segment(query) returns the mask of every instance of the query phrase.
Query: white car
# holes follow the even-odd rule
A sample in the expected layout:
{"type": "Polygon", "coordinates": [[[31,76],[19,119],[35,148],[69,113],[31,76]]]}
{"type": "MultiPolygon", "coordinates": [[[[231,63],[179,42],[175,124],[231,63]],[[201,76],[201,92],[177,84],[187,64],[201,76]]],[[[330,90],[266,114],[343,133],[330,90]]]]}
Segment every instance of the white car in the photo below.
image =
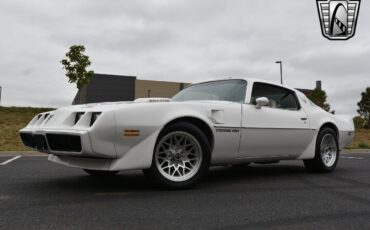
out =
{"type": "Polygon", "coordinates": [[[27,147],[49,154],[50,161],[68,166],[81,168],[93,175],[112,175],[121,170],[142,169],[145,174],[160,184],[172,188],[185,188],[193,185],[201,179],[213,165],[236,165],[253,163],[271,163],[283,160],[303,160],[305,165],[309,170],[319,172],[330,172],[336,167],[340,150],[352,141],[354,134],[353,119],[331,114],[316,106],[302,93],[292,88],[269,82],[251,79],[227,79],[194,84],[181,91],[171,99],[161,98],[144,98],[129,102],[115,102],[79,105],[71,106],[40,114],[34,117],[28,125],[19,132],[22,140],[27,147]]]}

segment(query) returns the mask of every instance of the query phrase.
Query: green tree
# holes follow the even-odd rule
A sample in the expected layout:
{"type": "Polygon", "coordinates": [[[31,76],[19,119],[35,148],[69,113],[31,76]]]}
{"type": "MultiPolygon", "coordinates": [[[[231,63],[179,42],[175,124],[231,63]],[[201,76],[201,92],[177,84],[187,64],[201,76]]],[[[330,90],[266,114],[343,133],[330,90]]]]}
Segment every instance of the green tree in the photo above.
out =
{"type": "Polygon", "coordinates": [[[327,96],[325,91],[320,89],[316,87],[312,92],[307,95],[308,98],[318,106],[322,108],[326,111],[329,112],[330,110],[330,105],[326,102],[327,96]]]}
{"type": "Polygon", "coordinates": [[[88,83],[93,75],[94,75],[94,71],[90,70],[87,70],[87,67],[91,65],[91,61],[90,61],[88,56],[84,55],[85,49],[86,48],[82,45],[74,45],[70,47],[69,52],[66,53],[66,58],[60,61],[66,71],[66,75],[69,80],[70,83],[76,83],[78,89],[79,89],[88,83]]]}
{"type": "Polygon", "coordinates": [[[353,119],[353,121],[356,129],[357,128],[363,128],[365,121],[361,116],[355,116],[353,119]]]}
{"type": "Polygon", "coordinates": [[[357,103],[358,107],[358,109],[357,111],[361,117],[365,120],[365,127],[368,128],[370,127],[369,120],[370,122],[370,87],[367,87],[365,91],[361,93],[361,100],[357,103]]]}

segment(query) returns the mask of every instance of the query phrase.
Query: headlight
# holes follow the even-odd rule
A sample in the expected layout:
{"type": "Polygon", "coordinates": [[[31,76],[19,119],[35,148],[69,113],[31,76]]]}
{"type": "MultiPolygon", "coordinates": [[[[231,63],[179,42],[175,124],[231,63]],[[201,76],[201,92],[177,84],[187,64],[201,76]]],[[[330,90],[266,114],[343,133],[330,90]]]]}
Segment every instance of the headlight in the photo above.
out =
{"type": "Polygon", "coordinates": [[[77,112],[75,116],[75,120],[74,124],[76,124],[81,118],[84,114],[84,112],[77,112]]]}
{"type": "Polygon", "coordinates": [[[101,112],[93,112],[91,116],[90,126],[92,126],[94,123],[98,118],[101,114],[101,112]]]}

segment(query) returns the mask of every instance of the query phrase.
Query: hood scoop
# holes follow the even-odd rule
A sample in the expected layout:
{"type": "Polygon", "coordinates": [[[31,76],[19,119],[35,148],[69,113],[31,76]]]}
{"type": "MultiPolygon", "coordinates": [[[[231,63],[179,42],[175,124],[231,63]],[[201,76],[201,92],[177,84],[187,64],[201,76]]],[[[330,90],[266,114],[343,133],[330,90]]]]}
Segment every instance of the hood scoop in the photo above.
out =
{"type": "Polygon", "coordinates": [[[154,98],[139,98],[133,101],[135,103],[151,103],[164,102],[168,102],[172,101],[168,98],[156,98],[152,97],[154,98]]]}

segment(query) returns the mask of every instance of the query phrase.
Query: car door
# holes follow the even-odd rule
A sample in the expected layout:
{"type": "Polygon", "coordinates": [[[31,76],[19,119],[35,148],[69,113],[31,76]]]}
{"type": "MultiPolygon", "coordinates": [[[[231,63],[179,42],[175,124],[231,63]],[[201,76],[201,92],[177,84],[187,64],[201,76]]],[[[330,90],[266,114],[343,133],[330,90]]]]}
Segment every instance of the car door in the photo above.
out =
{"type": "Polygon", "coordinates": [[[254,82],[252,92],[250,103],[242,104],[242,127],[241,140],[238,158],[258,158],[262,159],[271,158],[287,159],[296,157],[304,151],[309,142],[309,133],[310,129],[307,114],[301,108],[295,92],[286,88],[270,84],[254,82]],[[256,108],[256,98],[265,97],[269,99],[269,104],[260,108],[256,108]]]}

